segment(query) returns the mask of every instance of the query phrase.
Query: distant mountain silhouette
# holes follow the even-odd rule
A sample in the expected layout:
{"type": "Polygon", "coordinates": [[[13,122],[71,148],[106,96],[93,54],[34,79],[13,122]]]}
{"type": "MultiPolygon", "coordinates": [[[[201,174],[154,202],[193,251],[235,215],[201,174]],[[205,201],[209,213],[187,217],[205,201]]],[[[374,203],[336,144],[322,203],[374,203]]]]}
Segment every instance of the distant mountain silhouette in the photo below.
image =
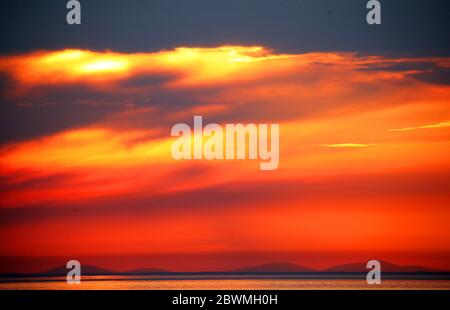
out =
{"type": "MultiPolygon", "coordinates": [[[[149,275],[161,275],[165,274],[170,275],[193,274],[245,274],[252,273],[256,274],[285,273],[300,273],[321,274],[358,273],[364,274],[368,272],[366,266],[366,262],[353,263],[337,265],[324,270],[317,270],[290,263],[282,262],[278,263],[271,263],[221,272],[214,271],[206,272],[174,272],[156,268],[147,268],[124,271],[114,271],[89,265],[81,265],[81,272],[82,276],[93,276],[116,275],[126,276],[149,275]]],[[[448,271],[439,270],[428,268],[421,266],[403,266],[394,264],[384,261],[380,261],[382,273],[399,273],[403,274],[426,273],[438,273],[449,274],[448,271]]],[[[57,276],[66,276],[69,270],[64,267],[59,267],[42,272],[30,274],[22,274],[16,273],[4,274],[0,274],[0,277],[34,277],[57,276]]]]}
{"type": "Polygon", "coordinates": [[[290,272],[295,273],[299,273],[303,272],[307,273],[312,272],[317,272],[315,270],[301,266],[290,263],[271,263],[257,266],[247,267],[235,270],[229,271],[231,273],[288,273],[290,272]]]}
{"type": "MultiPolygon", "coordinates": [[[[84,275],[113,275],[117,274],[117,272],[89,265],[82,265],[81,268],[81,274],[84,275]]],[[[65,267],[58,267],[53,269],[52,269],[42,272],[33,275],[42,276],[66,276],[69,270],[65,267]]]]}
{"type": "MultiPolygon", "coordinates": [[[[121,271],[114,271],[93,266],[89,265],[81,265],[81,274],[86,276],[109,275],[146,275],[155,274],[168,273],[168,271],[161,269],[151,268],[139,269],[127,271],[119,272],[121,271]]],[[[53,269],[35,274],[33,275],[44,276],[66,276],[69,270],[64,267],[59,267],[53,269]]]]}
{"type": "MultiPolygon", "coordinates": [[[[420,266],[403,266],[394,264],[384,261],[380,261],[381,267],[381,272],[392,273],[409,273],[432,272],[440,272],[442,271],[420,266]]],[[[366,262],[362,262],[360,263],[356,263],[344,264],[331,267],[322,272],[338,272],[336,273],[342,272],[363,273],[367,273],[368,269],[366,267],[366,262]]]]}
{"type": "Polygon", "coordinates": [[[143,275],[156,274],[171,273],[168,271],[163,269],[153,268],[146,268],[142,269],[137,269],[128,271],[120,272],[120,274],[125,275],[143,275]]]}

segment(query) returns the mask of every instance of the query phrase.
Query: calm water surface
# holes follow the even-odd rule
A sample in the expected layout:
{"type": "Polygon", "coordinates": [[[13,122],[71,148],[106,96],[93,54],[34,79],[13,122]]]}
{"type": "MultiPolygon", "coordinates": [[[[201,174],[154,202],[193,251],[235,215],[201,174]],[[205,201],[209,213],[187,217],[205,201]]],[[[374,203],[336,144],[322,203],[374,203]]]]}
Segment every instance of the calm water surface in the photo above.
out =
{"type": "Polygon", "coordinates": [[[425,290],[429,289],[440,290],[450,290],[450,280],[384,280],[381,285],[368,285],[365,280],[357,279],[264,279],[253,278],[251,279],[241,278],[236,279],[194,278],[190,277],[185,279],[177,277],[170,278],[148,277],[92,276],[90,277],[83,277],[81,285],[68,285],[64,278],[59,277],[16,279],[2,279],[0,283],[0,289],[23,290],[65,290],[69,289],[88,290],[189,290],[197,289],[208,290],[245,290],[249,289],[256,290],[332,290],[336,289],[343,290],[355,290],[378,289],[396,290],[400,289],[411,290],[425,290]]]}

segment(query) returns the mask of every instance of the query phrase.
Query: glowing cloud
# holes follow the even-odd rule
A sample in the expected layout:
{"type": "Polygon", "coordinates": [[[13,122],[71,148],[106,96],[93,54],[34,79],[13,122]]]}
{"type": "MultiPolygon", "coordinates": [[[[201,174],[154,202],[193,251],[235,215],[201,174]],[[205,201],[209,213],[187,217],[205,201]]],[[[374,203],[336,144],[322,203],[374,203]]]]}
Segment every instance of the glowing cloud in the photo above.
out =
{"type": "MultiPolygon", "coordinates": [[[[12,135],[0,148],[0,246],[7,255],[131,255],[175,253],[213,253],[277,252],[283,260],[288,253],[296,253],[297,257],[327,253],[328,264],[341,254],[352,260],[364,257],[368,249],[376,247],[381,258],[394,258],[419,264],[428,259],[431,265],[449,267],[450,233],[448,223],[450,151],[449,121],[442,121],[450,118],[450,88],[446,85],[421,81],[418,75],[449,67],[448,58],[401,58],[339,53],[283,54],[258,46],[221,46],[212,48],[184,47],[158,52],[127,53],[81,50],[43,51],[20,55],[0,56],[0,74],[10,80],[1,102],[15,111],[38,118],[41,112],[68,113],[74,124],[63,129],[46,124],[44,134],[33,121],[23,127],[33,133],[26,139],[12,135]],[[176,161],[172,159],[170,129],[175,124],[191,121],[194,115],[202,115],[206,123],[280,123],[280,168],[270,173],[261,173],[253,161],[243,160],[217,161],[176,161]],[[77,104],[89,111],[101,112],[100,116],[77,122],[80,116],[67,108],[77,104]],[[393,133],[424,128],[411,136],[393,133]],[[406,124],[425,124],[420,126],[400,128],[406,124]],[[418,62],[421,69],[407,69],[418,62]],[[49,99],[58,101],[53,105],[46,104],[49,99]]],[[[174,266],[186,270],[195,270],[195,261],[174,266]]]]}
{"type": "Polygon", "coordinates": [[[432,124],[424,125],[413,127],[408,127],[393,129],[389,129],[389,131],[411,131],[419,129],[428,129],[443,128],[450,127],[450,121],[445,121],[447,122],[443,122],[432,124]]]}
{"type": "Polygon", "coordinates": [[[339,144],[322,144],[320,145],[326,147],[331,148],[363,148],[373,146],[373,144],[369,144],[353,143],[343,143],[339,144]]]}

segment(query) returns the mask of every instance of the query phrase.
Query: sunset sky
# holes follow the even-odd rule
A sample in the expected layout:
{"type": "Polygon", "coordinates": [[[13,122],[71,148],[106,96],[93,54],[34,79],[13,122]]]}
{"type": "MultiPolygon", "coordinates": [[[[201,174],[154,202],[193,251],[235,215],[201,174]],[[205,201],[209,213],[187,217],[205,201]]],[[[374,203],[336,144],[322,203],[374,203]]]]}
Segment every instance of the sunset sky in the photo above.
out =
{"type": "MultiPolygon", "coordinates": [[[[119,2],[112,1],[112,10],[101,12],[99,0],[88,9],[79,32],[66,25],[52,33],[39,33],[31,24],[19,25],[32,11],[2,18],[2,23],[21,28],[14,41],[10,34],[0,34],[7,46],[0,49],[0,97],[2,126],[0,144],[0,272],[32,272],[64,265],[68,259],[78,259],[81,263],[118,270],[160,268],[175,271],[227,270],[272,262],[289,262],[320,269],[339,264],[377,259],[404,265],[418,265],[450,271],[450,56],[448,46],[433,27],[417,25],[417,42],[399,30],[385,37],[386,27],[403,21],[392,21],[388,13],[379,33],[369,31],[367,38],[359,32],[336,34],[330,28],[339,20],[358,16],[358,9],[345,11],[331,2],[320,18],[329,23],[296,30],[305,41],[304,49],[290,30],[283,30],[309,10],[319,9],[307,0],[299,16],[290,16],[292,1],[272,11],[284,35],[234,30],[243,21],[231,14],[233,10],[217,11],[186,24],[196,35],[177,32],[163,21],[145,20],[137,8],[145,3],[127,6],[128,29],[123,20],[110,29],[113,17],[122,12],[119,2]],[[277,171],[260,171],[258,161],[247,160],[215,161],[172,160],[170,128],[177,123],[193,124],[193,115],[202,115],[205,123],[280,123],[280,162],[277,171]],[[163,26],[159,39],[146,46],[127,32],[163,26]],[[88,31],[93,14],[102,14],[103,27],[88,31]],[[200,27],[205,18],[212,23],[217,35],[210,39],[211,30],[200,27]],[[437,36],[428,42],[430,32],[437,36]]],[[[171,8],[156,0],[147,11],[163,10],[175,21],[187,7],[178,2],[171,8]]],[[[253,20],[259,20],[271,10],[265,0],[253,13],[253,20]]],[[[440,30],[439,7],[424,13],[423,23],[432,18],[440,30]]],[[[49,12],[40,9],[48,18],[58,13],[54,3],[49,12]]],[[[420,1],[412,1],[411,13],[420,11],[420,1]]],[[[55,26],[64,22],[64,7],[61,19],[47,22],[55,26]]],[[[20,4],[11,4],[11,11],[20,12],[20,4]]],[[[146,40],[156,36],[151,30],[146,40]]],[[[255,21],[254,30],[262,26],[255,21]]],[[[231,1],[236,10],[239,2],[231,1]]]]}

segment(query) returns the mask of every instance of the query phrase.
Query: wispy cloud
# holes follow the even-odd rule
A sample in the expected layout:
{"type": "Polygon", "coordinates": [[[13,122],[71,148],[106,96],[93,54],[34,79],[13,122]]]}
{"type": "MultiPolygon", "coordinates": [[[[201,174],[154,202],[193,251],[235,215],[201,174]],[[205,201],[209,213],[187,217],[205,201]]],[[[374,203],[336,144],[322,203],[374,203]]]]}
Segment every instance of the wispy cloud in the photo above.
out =
{"type": "Polygon", "coordinates": [[[419,129],[426,129],[441,128],[450,127],[450,121],[446,121],[444,122],[437,123],[433,124],[430,124],[412,127],[397,128],[393,129],[388,129],[388,131],[398,132],[407,131],[411,131],[419,129]]]}
{"type": "Polygon", "coordinates": [[[371,144],[353,143],[341,143],[337,144],[321,144],[320,146],[331,148],[364,148],[369,147],[374,145],[375,144],[371,144]]]}

